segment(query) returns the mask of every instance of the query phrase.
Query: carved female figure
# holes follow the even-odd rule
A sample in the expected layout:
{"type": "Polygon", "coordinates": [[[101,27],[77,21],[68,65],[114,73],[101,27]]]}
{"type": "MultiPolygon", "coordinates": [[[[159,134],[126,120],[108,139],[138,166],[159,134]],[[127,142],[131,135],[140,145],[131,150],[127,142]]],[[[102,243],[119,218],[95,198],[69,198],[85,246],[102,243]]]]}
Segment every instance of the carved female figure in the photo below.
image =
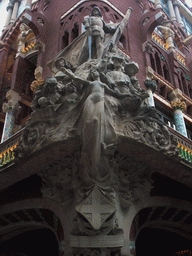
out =
{"type": "Polygon", "coordinates": [[[113,126],[112,120],[111,111],[110,107],[106,104],[105,94],[113,96],[117,98],[122,98],[130,96],[129,94],[121,94],[118,90],[114,91],[105,84],[100,81],[100,75],[98,71],[93,68],[90,72],[90,76],[92,81],[82,79],[74,74],[70,71],[64,68],[62,70],[76,82],[83,84],[83,90],[84,92],[81,99],[81,103],[83,103],[83,109],[82,113],[77,121],[76,126],[80,128],[82,133],[83,147],[82,152],[82,156],[89,167],[95,166],[99,163],[101,150],[101,145],[104,144],[108,145],[114,143],[115,139],[115,132],[113,126]]]}

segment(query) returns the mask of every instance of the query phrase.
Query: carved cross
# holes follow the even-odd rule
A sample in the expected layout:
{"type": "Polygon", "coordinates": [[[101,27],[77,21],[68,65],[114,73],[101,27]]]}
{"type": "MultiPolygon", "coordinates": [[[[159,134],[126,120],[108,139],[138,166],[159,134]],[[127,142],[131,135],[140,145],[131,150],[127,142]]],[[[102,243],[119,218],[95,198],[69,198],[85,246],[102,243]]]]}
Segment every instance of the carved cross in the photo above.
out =
{"type": "Polygon", "coordinates": [[[76,206],[76,211],[83,215],[90,223],[93,227],[95,230],[99,230],[104,221],[112,214],[114,213],[116,209],[115,204],[111,203],[101,192],[99,188],[96,185],[89,195],[83,202],[76,206]]]}

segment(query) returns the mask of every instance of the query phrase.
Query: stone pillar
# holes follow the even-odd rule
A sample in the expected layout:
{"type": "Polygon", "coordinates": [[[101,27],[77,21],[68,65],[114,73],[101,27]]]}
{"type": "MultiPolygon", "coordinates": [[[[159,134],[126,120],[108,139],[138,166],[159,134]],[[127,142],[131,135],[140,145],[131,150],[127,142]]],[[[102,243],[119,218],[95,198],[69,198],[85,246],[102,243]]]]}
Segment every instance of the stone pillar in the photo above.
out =
{"type": "Polygon", "coordinates": [[[1,142],[1,143],[8,139],[13,135],[14,131],[15,119],[16,113],[19,108],[19,103],[18,103],[21,98],[18,93],[14,92],[13,90],[9,90],[6,95],[7,100],[8,98],[8,103],[4,103],[3,106],[3,112],[6,112],[6,114],[4,126],[1,142]]]}
{"type": "Polygon", "coordinates": [[[175,21],[176,19],[174,10],[172,0],[169,0],[167,1],[170,15],[171,19],[171,20],[175,21]]]}
{"type": "Polygon", "coordinates": [[[30,10],[31,8],[32,0],[27,0],[27,2],[25,8],[26,9],[30,10]]]}
{"type": "Polygon", "coordinates": [[[155,9],[159,9],[163,7],[162,6],[160,0],[155,0],[155,9]]]}
{"type": "Polygon", "coordinates": [[[177,2],[174,3],[174,8],[177,22],[183,27],[184,25],[180,14],[179,7],[179,3],[177,2]]]}
{"type": "Polygon", "coordinates": [[[171,106],[173,107],[174,113],[174,120],[176,128],[176,130],[184,136],[187,137],[187,132],[185,123],[183,115],[183,110],[184,112],[186,108],[186,104],[183,100],[182,93],[180,89],[175,89],[175,90],[170,93],[169,92],[169,97],[171,100],[171,106]]]}
{"type": "Polygon", "coordinates": [[[8,11],[6,20],[5,24],[4,29],[8,26],[10,22],[13,9],[13,5],[10,1],[7,7],[7,13],[8,11]]]}
{"type": "Polygon", "coordinates": [[[156,81],[154,80],[147,79],[146,81],[145,79],[145,84],[147,88],[147,91],[149,95],[148,101],[148,105],[151,107],[155,107],[154,99],[153,95],[157,89],[156,81]]]}
{"type": "Polygon", "coordinates": [[[16,0],[14,4],[13,10],[11,18],[10,23],[14,23],[16,21],[17,17],[18,10],[19,6],[21,0],[16,0]]]}

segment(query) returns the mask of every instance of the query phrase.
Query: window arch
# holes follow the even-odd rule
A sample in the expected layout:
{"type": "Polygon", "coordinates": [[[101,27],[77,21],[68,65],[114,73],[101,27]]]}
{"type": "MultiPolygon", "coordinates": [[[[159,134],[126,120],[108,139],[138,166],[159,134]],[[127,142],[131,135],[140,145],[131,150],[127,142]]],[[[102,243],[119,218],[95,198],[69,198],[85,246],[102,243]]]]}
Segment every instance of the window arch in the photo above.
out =
{"type": "MultiPolygon", "coordinates": [[[[89,2],[87,1],[77,6],[79,7],[75,9],[65,16],[64,14],[63,17],[60,22],[60,36],[59,45],[58,49],[61,50],[63,49],[69,44],[83,32],[83,27],[82,22],[83,24],[84,17],[90,15],[91,11],[94,6],[98,6],[100,8],[103,18],[106,23],[114,22],[115,23],[120,22],[123,18],[121,15],[105,3],[98,1],[93,1],[89,2]]],[[[126,50],[129,48],[128,39],[128,34],[126,30],[125,30],[123,35],[120,39],[120,43],[126,50]]]]}
{"type": "Polygon", "coordinates": [[[171,78],[169,72],[169,68],[165,58],[163,54],[155,47],[153,47],[153,51],[152,51],[149,53],[150,65],[152,69],[166,80],[170,82],[171,82],[171,78]]]}

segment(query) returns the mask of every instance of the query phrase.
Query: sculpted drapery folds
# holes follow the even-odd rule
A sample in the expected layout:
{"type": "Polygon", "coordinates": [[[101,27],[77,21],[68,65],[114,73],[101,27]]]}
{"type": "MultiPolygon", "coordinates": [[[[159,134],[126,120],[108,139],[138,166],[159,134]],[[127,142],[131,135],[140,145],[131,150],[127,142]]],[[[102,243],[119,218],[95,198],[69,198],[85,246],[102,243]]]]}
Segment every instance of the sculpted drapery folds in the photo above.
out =
{"type": "Polygon", "coordinates": [[[131,93],[121,93],[118,89],[114,90],[110,89],[105,83],[101,82],[99,72],[95,69],[91,69],[90,73],[90,77],[92,81],[81,79],[83,78],[78,77],[64,67],[61,69],[77,83],[78,82],[84,86],[83,90],[84,90],[83,96],[81,100],[83,100],[83,110],[81,115],[76,124],[77,127],[81,127],[81,132],[83,144],[82,153],[82,161],[85,161],[86,166],[90,168],[95,166],[99,164],[100,157],[101,151],[101,145],[109,145],[114,143],[116,138],[113,123],[112,110],[107,102],[106,94],[118,99],[125,98],[132,99],[131,93]]]}

